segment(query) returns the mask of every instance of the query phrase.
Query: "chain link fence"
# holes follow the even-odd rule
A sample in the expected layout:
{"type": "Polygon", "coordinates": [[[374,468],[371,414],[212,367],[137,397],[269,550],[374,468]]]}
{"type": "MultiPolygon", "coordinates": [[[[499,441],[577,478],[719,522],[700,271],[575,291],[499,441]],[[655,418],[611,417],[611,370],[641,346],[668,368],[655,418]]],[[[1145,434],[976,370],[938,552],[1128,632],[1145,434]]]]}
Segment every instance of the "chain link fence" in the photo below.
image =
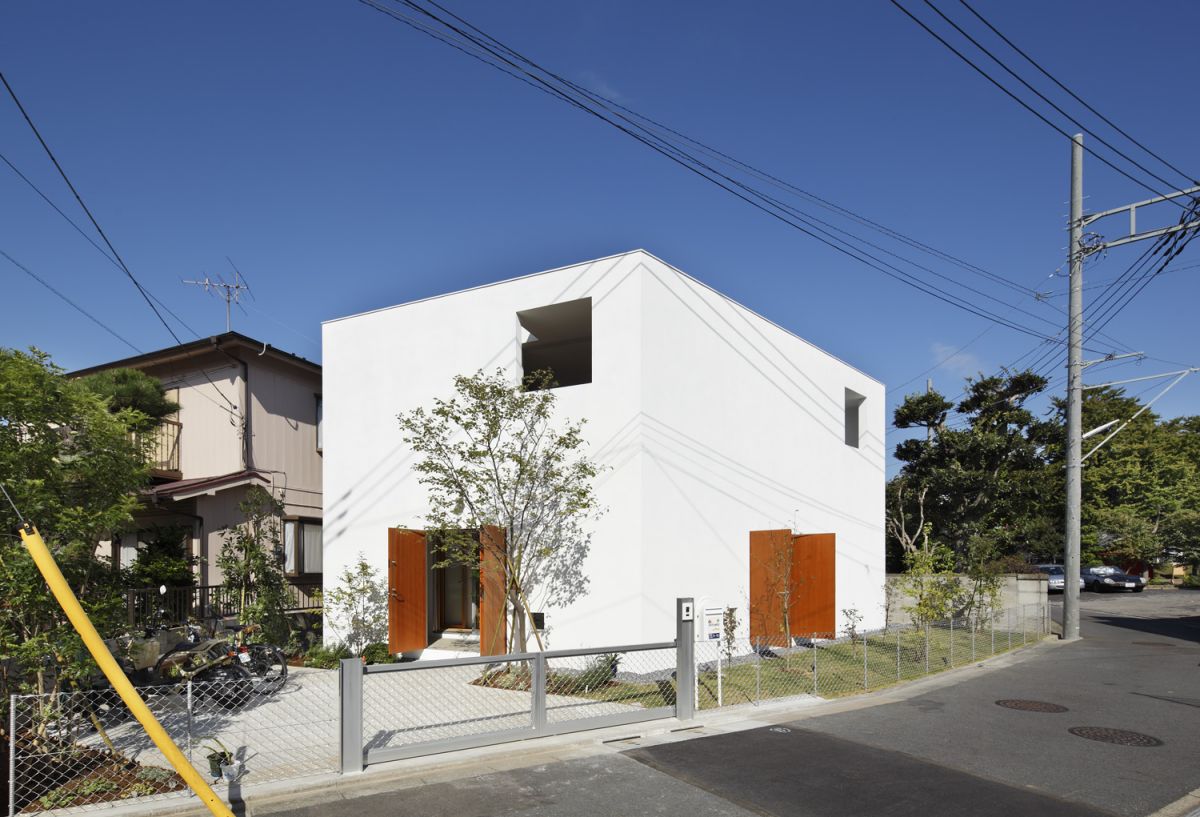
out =
{"type": "MultiPolygon", "coordinates": [[[[243,786],[337,771],[338,765],[338,679],[335,672],[294,672],[282,686],[261,687],[244,681],[189,682],[175,686],[139,688],[150,709],[196,769],[218,781],[213,785],[226,800],[243,786]]],[[[190,796],[190,792],[112,689],[103,689],[11,697],[9,815],[30,814],[53,810],[65,815],[132,801],[190,796]]]]}
{"type": "MultiPolygon", "coordinates": [[[[650,715],[665,716],[662,709],[675,707],[676,651],[674,643],[478,657],[366,667],[361,679],[361,714],[363,753],[369,763],[588,728],[598,724],[636,721],[650,715]]],[[[352,708],[347,718],[357,722],[358,715],[352,708]]]]}
{"type": "Polygon", "coordinates": [[[763,640],[723,639],[696,642],[696,708],[709,709],[801,695],[829,698],[871,691],[976,661],[1037,641],[1050,632],[1045,605],[1027,605],[1003,610],[981,618],[960,618],[868,631],[792,635],[791,646],[772,646],[763,640]]]}

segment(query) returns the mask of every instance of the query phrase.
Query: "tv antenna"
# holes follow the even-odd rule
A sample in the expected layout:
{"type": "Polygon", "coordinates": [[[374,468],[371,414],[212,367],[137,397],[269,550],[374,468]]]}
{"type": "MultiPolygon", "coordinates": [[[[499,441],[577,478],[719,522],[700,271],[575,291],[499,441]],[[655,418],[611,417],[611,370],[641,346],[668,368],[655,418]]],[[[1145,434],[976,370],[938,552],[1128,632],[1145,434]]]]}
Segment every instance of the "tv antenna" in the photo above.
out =
{"type": "Polygon", "coordinates": [[[208,293],[225,301],[226,332],[232,331],[231,312],[231,305],[239,305],[243,292],[248,293],[253,300],[253,294],[246,280],[234,264],[231,259],[227,258],[234,271],[234,277],[231,283],[218,274],[215,279],[207,275],[201,280],[182,280],[184,284],[200,286],[208,293]]]}

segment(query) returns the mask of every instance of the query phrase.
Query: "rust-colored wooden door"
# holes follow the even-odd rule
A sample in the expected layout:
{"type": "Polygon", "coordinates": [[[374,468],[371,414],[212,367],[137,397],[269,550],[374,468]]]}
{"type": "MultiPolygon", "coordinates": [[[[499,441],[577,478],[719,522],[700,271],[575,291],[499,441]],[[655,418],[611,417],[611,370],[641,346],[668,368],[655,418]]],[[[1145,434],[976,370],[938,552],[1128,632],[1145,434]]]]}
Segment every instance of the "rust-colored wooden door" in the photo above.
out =
{"type": "Polygon", "coordinates": [[[428,645],[427,606],[427,553],[426,538],[423,532],[400,529],[388,529],[388,626],[389,650],[392,654],[423,649],[428,645]]]}
{"type": "Polygon", "coordinates": [[[835,534],[793,535],[789,529],[750,531],[749,544],[749,627],[751,639],[768,646],[786,646],[788,637],[811,637],[814,633],[821,637],[831,637],[836,629],[835,604],[835,534]]]}
{"type": "Polygon", "coordinates": [[[498,527],[486,526],[479,532],[480,550],[479,590],[480,604],[479,619],[480,641],[480,655],[500,655],[505,653],[507,629],[505,589],[505,558],[506,550],[505,531],[498,527]]]}
{"type": "Polygon", "coordinates": [[[797,603],[793,604],[790,611],[791,634],[805,636],[815,632],[820,637],[833,637],[836,633],[835,571],[836,549],[836,535],[832,533],[799,535],[794,538],[793,573],[793,583],[799,589],[797,603]]]}

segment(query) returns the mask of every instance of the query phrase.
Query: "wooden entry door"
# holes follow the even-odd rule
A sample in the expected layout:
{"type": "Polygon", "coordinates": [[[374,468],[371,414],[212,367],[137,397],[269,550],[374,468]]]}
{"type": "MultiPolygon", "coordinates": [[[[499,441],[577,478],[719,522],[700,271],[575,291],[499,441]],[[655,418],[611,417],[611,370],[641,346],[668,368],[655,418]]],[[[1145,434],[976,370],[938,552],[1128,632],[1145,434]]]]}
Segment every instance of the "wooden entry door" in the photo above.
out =
{"type": "Polygon", "coordinates": [[[400,529],[388,529],[388,635],[389,651],[393,654],[424,649],[428,644],[427,609],[427,553],[426,538],[423,532],[400,529]]]}
{"type": "Polygon", "coordinates": [[[799,590],[799,603],[791,608],[791,624],[793,634],[817,633],[819,637],[834,637],[836,632],[835,571],[836,549],[836,536],[832,533],[799,535],[794,538],[794,555],[793,566],[795,582],[799,590]]]}
{"type": "Polygon", "coordinates": [[[835,584],[836,537],[833,533],[796,535],[786,530],[750,531],[749,548],[749,626],[751,639],[770,646],[786,646],[788,637],[834,637],[836,628],[835,584]]]}

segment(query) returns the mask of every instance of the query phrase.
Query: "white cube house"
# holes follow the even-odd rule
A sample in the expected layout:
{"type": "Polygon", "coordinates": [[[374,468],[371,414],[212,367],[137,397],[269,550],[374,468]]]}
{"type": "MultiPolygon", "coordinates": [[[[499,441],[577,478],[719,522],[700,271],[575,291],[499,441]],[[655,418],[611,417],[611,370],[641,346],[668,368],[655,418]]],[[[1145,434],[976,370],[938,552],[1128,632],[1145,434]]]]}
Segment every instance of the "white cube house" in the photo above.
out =
{"type": "MultiPolygon", "coordinates": [[[[603,469],[594,486],[606,513],[594,524],[592,547],[583,567],[590,591],[565,608],[542,610],[549,649],[669,640],[675,636],[675,597],[694,596],[698,608],[738,607],[742,636],[749,635],[756,602],[751,576],[751,531],[773,531],[776,535],[833,534],[831,564],[823,577],[822,618],[841,621],[841,610],[856,609],[867,628],[884,623],[884,385],[644,251],[632,252],[324,323],[324,578],[328,585],[361,555],[387,577],[389,528],[422,529],[428,496],[412,468],[415,456],[403,443],[396,415],[450,395],[454,375],[504,369],[517,384],[525,371],[551,367],[557,377],[557,422],[586,419],[587,454],[603,469]]],[[[478,623],[468,576],[427,576],[429,641],[447,629],[469,629],[478,623]]],[[[326,639],[337,639],[338,623],[331,620],[326,639]]]]}

